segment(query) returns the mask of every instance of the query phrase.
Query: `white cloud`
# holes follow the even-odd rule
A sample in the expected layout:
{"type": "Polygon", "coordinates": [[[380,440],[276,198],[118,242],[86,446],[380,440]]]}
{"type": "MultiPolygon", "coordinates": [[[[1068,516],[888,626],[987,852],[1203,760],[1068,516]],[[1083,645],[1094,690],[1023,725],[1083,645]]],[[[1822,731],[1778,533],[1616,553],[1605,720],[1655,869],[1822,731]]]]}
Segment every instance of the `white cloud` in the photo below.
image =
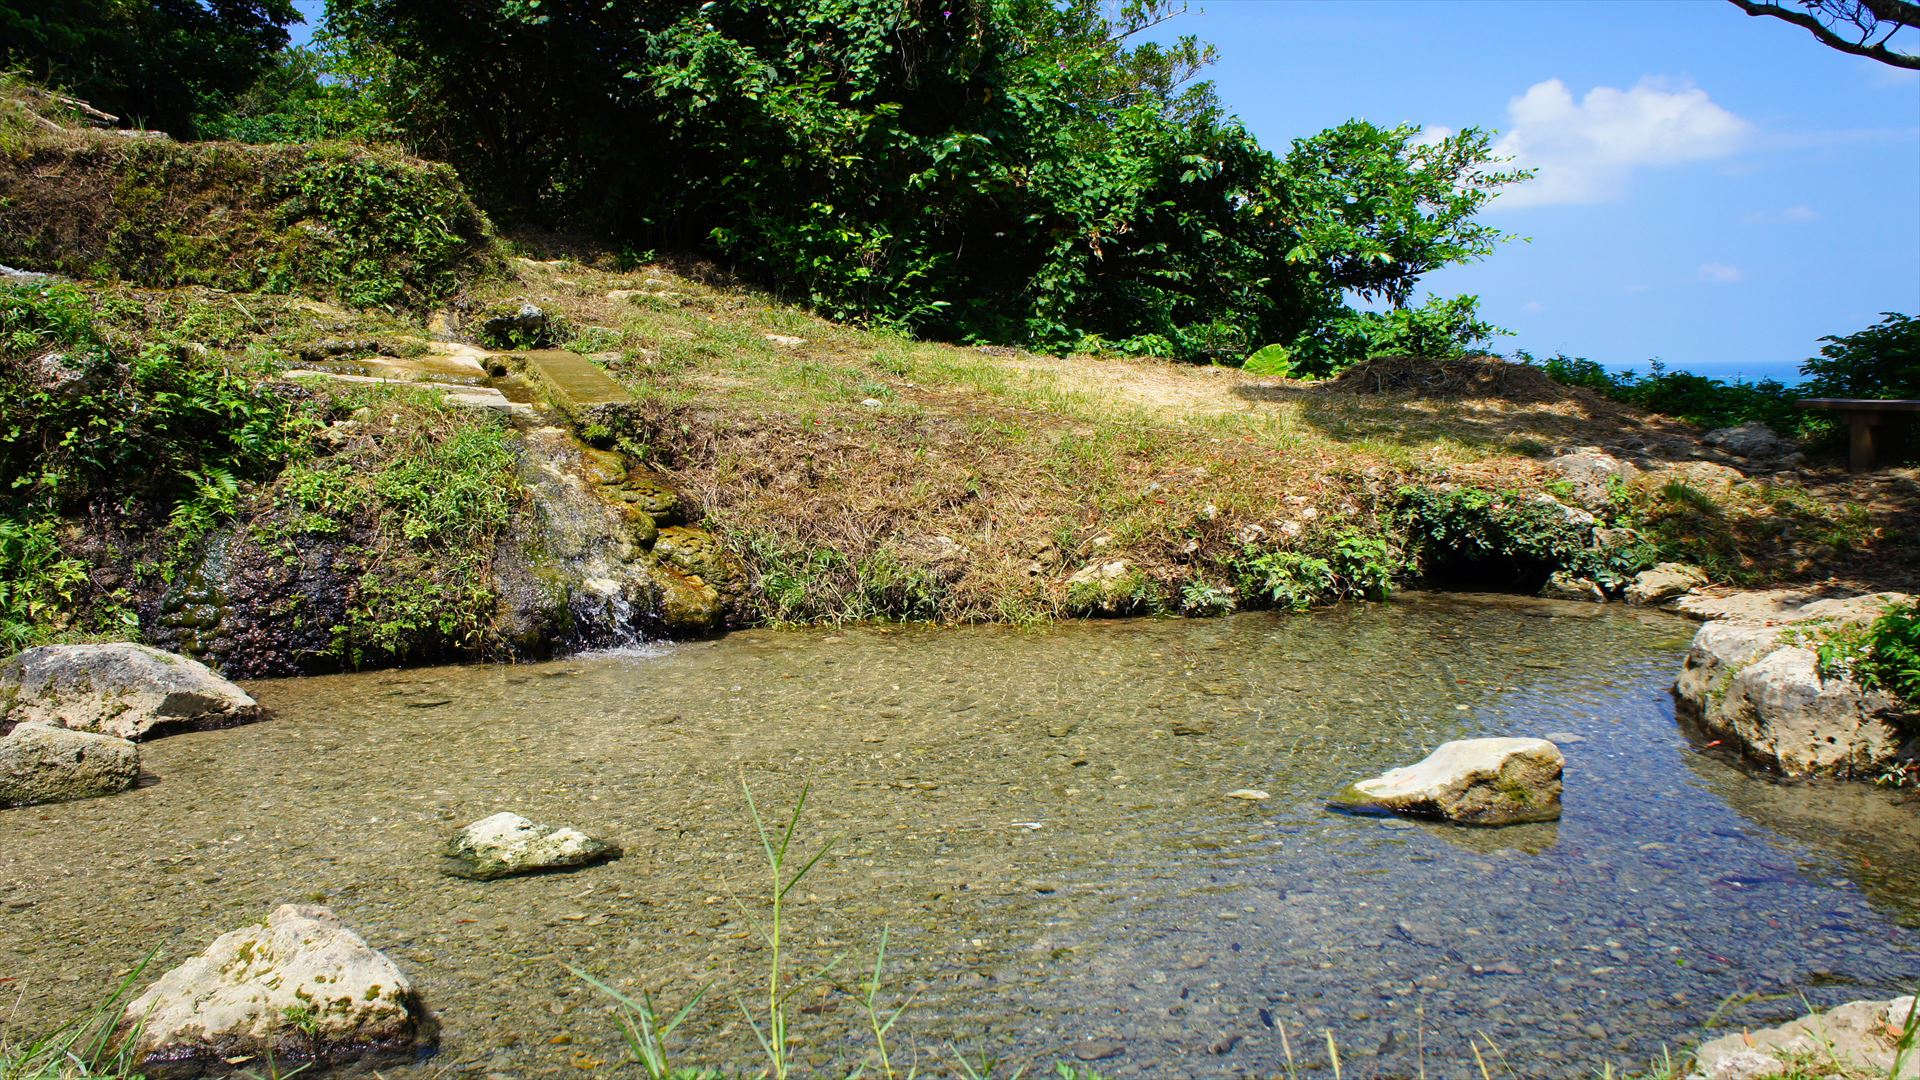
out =
{"type": "Polygon", "coordinates": [[[1812,222],[1821,219],[1821,214],[1811,206],[1803,203],[1790,206],[1778,211],[1757,211],[1746,216],[1747,222],[1761,224],[1798,223],[1812,222]]]}
{"type": "Polygon", "coordinates": [[[1715,262],[1706,262],[1699,265],[1697,273],[1701,281],[1719,284],[1732,284],[1744,281],[1744,272],[1737,266],[1715,262]]]}
{"type": "Polygon", "coordinates": [[[1521,310],[1526,313],[1532,314],[1544,312],[1547,306],[1537,300],[1530,300],[1523,304],[1521,310]]]}
{"type": "Polygon", "coordinates": [[[1754,130],[1751,124],[1712,101],[1706,92],[1688,82],[1648,76],[1631,88],[1594,87],[1578,101],[1559,78],[1537,83],[1509,102],[1509,127],[1494,148],[1520,165],[1539,170],[1535,178],[1502,194],[1502,206],[1516,206],[1604,202],[1622,197],[1635,170],[1724,158],[1742,147],[1754,130]]]}

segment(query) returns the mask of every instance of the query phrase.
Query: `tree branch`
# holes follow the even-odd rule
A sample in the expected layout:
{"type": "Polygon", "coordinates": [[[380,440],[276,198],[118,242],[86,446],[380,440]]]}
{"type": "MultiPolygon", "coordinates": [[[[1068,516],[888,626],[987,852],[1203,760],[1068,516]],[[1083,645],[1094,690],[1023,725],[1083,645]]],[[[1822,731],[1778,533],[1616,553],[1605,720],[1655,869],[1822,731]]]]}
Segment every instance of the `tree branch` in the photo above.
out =
{"type": "MultiPolygon", "coordinates": [[[[1897,67],[1920,70],[1920,55],[1903,53],[1886,47],[1884,38],[1879,44],[1851,41],[1835,32],[1810,13],[1789,10],[1763,0],[1728,0],[1750,16],[1765,16],[1779,19],[1806,29],[1824,44],[1841,52],[1864,57],[1897,67]]],[[[1920,22],[1920,5],[1903,0],[1859,0],[1863,7],[1877,18],[1908,25],[1920,22]]]]}

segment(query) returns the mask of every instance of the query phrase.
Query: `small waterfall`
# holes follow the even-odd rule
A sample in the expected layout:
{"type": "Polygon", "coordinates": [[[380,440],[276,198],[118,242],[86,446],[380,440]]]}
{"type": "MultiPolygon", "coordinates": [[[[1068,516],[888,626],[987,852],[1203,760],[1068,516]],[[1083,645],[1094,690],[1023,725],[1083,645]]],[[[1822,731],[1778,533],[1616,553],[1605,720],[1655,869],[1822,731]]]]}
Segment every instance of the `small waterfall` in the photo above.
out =
{"type": "Polygon", "coordinates": [[[503,578],[524,574],[538,584],[531,597],[510,589],[509,601],[533,598],[547,620],[558,624],[550,638],[572,649],[647,649],[647,630],[658,626],[661,593],[647,553],[658,527],[646,512],[606,497],[603,489],[624,479],[627,465],[619,455],[586,447],[567,428],[531,421],[522,428],[525,449],[520,472],[534,499],[537,534],[523,538],[509,557],[523,565],[500,568],[503,578]]]}

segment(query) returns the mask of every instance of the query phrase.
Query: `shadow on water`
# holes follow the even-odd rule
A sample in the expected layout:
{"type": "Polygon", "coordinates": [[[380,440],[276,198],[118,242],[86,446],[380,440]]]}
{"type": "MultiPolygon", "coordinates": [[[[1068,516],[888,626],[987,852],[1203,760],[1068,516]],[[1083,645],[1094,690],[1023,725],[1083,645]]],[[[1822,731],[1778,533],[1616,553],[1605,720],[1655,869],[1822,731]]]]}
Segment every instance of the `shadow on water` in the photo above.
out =
{"type": "MultiPolygon", "coordinates": [[[[924,1065],[951,1061],[946,1046],[1028,1063],[1081,1054],[1115,1077],[1283,1073],[1282,1030],[1305,1059],[1330,1030],[1360,1074],[1470,1076],[1469,1038],[1491,1037],[1525,1075],[1586,1075],[1601,1062],[1632,1065],[1691,1040],[1729,994],[1805,993],[1818,1004],[1898,991],[1916,971],[1914,810],[1870,789],[1783,788],[1693,752],[1675,726],[1668,688],[1692,625],[1654,614],[1519,599],[1428,596],[1328,613],[1005,628],[755,632],[634,655],[254,683],[275,721],[150,743],[145,765],[166,782],[109,799],[0,813],[0,976],[21,986],[21,1029],[75,1012],[156,944],[172,964],[281,901],[324,901],[410,972],[443,1022],[443,1062],[458,1071],[540,1074],[623,1060],[613,1019],[564,963],[676,1003],[713,978],[722,985],[682,1031],[688,1062],[751,1066],[757,1048],[725,998],[762,977],[763,960],[730,897],[758,896],[761,870],[739,783],[750,782],[765,808],[813,784],[803,842],[838,841],[789,910],[796,963],[858,969],[889,927],[889,991],[914,1000],[896,1035],[924,1065]],[[1449,737],[1551,734],[1567,738],[1566,817],[1557,824],[1478,831],[1328,811],[1327,800],[1352,780],[1410,761],[1449,737]],[[437,873],[436,849],[458,825],[504,809],[610,836],[628,850],[620,861],[567,875],[474,884],[437,873]],[[1271,794],[1259,803],[1224,797],[1248,786],[1271,794]]],[[[865,1044],[864,1018],[843,990],[809,990],[795,1023],[808,1070],[852,1062],[865,1044]]],[[[1736,1008],[1730,1022],[1774,1019],[1798,1000],[1736,1008]]]]}

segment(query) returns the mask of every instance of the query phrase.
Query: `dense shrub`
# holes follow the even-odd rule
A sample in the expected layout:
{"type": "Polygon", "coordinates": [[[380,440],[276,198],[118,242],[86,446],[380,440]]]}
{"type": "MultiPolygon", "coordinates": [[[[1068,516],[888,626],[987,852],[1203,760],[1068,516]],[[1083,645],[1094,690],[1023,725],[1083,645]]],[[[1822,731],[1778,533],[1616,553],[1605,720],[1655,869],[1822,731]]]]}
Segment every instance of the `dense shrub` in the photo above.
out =
{"type": "Polygon", "coordinates": [[[1407,534],[1407,544],[1419,574],[1429,582],[1523,592],[1537,591],[1554,572],[1564,570],[1611,589],[1653,562],[1656,553],[1643,545],[1603,550],[1592,545],[1592,522],[1569,516],[1566,507],[1550,499],[1469,487],[1447,488],[1411,486],[1399,490],[1395,518],[1407,534]]]}
{"type": "Polygon", "coordinates": [[[1805,361],[1801,370],[1809,377],[1804,387],[1809,396],[1920,399],[1920,319],[1889,312],[1875,325],[1846,336],[1826,336],[1819,356],[1805,361]]]}
{"type": "Polygon", "coordinates": [[[1890,609],[1873,623],[1868,633],[1864,656],[1858,669],[1864,685],[1884,687],[1910,702],[1920,702],[1920,605],[1906,604],[1890,609]]]}
{"type": "Polygon", "coordinates": [[[1548,375],[1563,384],[1587,388],[1612,399],[1694,423],[1710,429],[1761,421],[1779,433],[1799,433],[1818,421],[1796,407],[1795,402],[1808,394],[1804,387],[1791,387],[1774,380],[1730,382],[1683,371],[1671,371],[1655,360],[1646,374],[1608,371],[1595,361],[1561,355],[1538,361],[1548,375]]]}
{"type": "Polygon", "coordinates": [[[30,140],[0,155],[0,261],[79,276],[112,277],[147,286],[198,285],[244,291],[298,291],[359,306],[422,308],[442,301],[497,259],[489,224],[468,199],[450,169],[393,153],[335,144],[268,147],[121,139],[75,134],[30,140]]]}
{"type": "Polygon", "coordinates": [[[165,495],[190,485],[190,475],[215,470],[254,474],[285,457],[290,405],[202,349],[167,340],[146,341],[123,353],[109,347],[99,322],[102,302],[68,283],[0,287],[0,478],[0,514],[68,508],[105,493],[165,495]]]}

